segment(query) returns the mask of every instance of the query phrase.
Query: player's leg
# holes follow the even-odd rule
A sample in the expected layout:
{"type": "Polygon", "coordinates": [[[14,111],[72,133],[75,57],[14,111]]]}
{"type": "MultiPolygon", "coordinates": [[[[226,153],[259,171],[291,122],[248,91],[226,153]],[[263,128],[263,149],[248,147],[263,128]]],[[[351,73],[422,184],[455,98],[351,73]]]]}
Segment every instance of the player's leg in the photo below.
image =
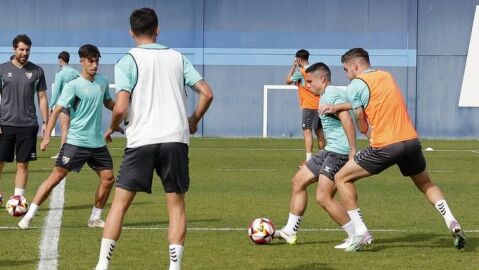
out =
{"type": "Polygon", "coordinates": [[[136,192],[127,190],[120,187],[115,188],[115,192],[111,207],[107,216],[101,242],[100,252],[99,256],[99,260],[95,269],[98,270],[106,270],[108,269],[113,252],[121,233],[124,217],[136,194],[136,192]]]}
{"type": "Polygon", "coordinates": [[[312,128],[314,115],[315,111],[314,110],[306,109],[302,109],[302,125],[304,141],[306,157],[304,162],[300,165],[300,167],[311,158],[312,154],[313,144],[313,137],[312,128]]]}
{"type": "Polygon", "coordinates": [[[318,140],[318,149],[324,149],[325,145],[325,140],[324,133],[322,128],[318,128],[315,133],[318,140]]]}
{"type": "Polygon", "coordinates": [[[343,166],[335,176],[335,180],[338,192],[340,195],[344,206],[354,226],[355,234],[354,238],[350,247],[346,248],[347,251],[356,251],[361,249],[366,245],[372,242],[372,238],[366,226],[362,217],[362,213],[359,207],[357,193],[354,185],[354,181],[370,175],[370,173],[357,164],[355,160],[351,159],[343,166]]]}
{"type": "Polygon", "coordinates": [[[15,127],[16,145],[16,159],[17,163],[16,165],[15,190],[15,195],[24,195],[26,187],[28,180],[28,165],[29,161],[36,160],[36,147],[38,127],[20,127],[22,128],[15,127]]]}
{"type": "Polygon", "coordinates": [[[188,145],[183,143],[163,143],[158,145],[158,158],[156,162],[156,172],[162,182],[164,190],[167,195],[169,218],[168,241],[169,239],[169,253],[170,259],[169,270],[177,270],[181,269],[181,263],[184,247],[184,242],[186,234],[186,222],[184,197],[189,187],[189,172],[188,145]]]}
{"type": "Polygon", "coordinates": [[[169,217],[168,236],[169,247],[170,263],[169,269],[172,270],[180,269],[181,261],[183,253],[184,247],[184,243],[187,229],[186,225],[185,202],[185,193],[166,193],[167,200],[168,212],[169,217]]]}
{"type": "Polygon", "coordinates": [[[97,170],[95,171],[99,177],[99,183],[96,190],[94,198],[94,205],[90,216],[88,222],[88,227],[92,228],[97,227],[104,228],[105,222],[101,218],[104,207],[109,197],[112,188],[114,183],[114,177],[112,169],[106,169],[104,170],[97,170]]]}
{"type": "Polygon", "coordinates": [[[317,111],[313,111],[312,120],[312,124],[311,126],[315,133],[316,137],[318,141],[318,148],[319,150],[324,149],[325,145],[325,139],[323,130],[322,125],[322,123],[318,114],[317,111]]]}
{"type": "Polygon", "coordinates": [[[39,187],[26,214],[18,224],[19,228],[23,229],[27,229],[31,220],[32,220],[38,210],[39,207],[49,196],[54,187],[56,187],[68,173],[68,170],[60,167],[55,166],[52,172],[49,176],[39,187]]]}
{"type": "Polygon", "coordinates": [[[96,190],[94,198],[94,205],[92,209],[91,215],[88,221],[88,227],[94,228],[95,227],[104,227],[104,222],[101,218],[102,212],[105,205],[107,201],[114,183],[113,166],[113,162],[110,154],[106,146],[103,147],[92,149],[92,153],[88,161],[89,166],[96,172],[99,178],[99,183],[96,190]]]}
{"type": "Polygon", "coordinates": [[[434,205],[443,218],[447,227],[451,232],[454,238],[454,244],[458,249],[462,249],[466,243],[466,239],[463,231],[459,223],[453,215],[448,205],[440,188],[432,182],[426,169],[426,162],[423,155],[420,142],[417,140],[411,140],[404,143],[404,150],[405,154],[403,159],[398,164],[401,171],[404,176],[410,176],[416,186],[426,197],[429,202],[434,205]]]}
{"type": "Polygon", "coordinates": [[[11,127],[7,127],[4,126],[0,127],[0,181],[2,176],[5,163],[6,162],[11,162],[15,159],[14,158],[15,135],[10,131],[11,127]]]}

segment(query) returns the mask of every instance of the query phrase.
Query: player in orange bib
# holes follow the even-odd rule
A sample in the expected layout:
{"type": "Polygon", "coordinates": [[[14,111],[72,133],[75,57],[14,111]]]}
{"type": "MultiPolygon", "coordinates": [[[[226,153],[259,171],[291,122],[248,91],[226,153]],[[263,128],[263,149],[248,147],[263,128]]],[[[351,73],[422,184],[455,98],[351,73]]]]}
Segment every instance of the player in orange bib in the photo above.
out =
{"type": "Polygon", "coordinates": [[[416,186],[436,208],[443,217],[446,225],[454,237],[454,244],[457,249],[463,249],[466,240],[463,230],[449,208],[442,192],[431,180],[426,169],[426,163],[421,148],[416,131],[408,115],[406,106],[399,88],[391,74],[385,71],[372,69],[370,65],[368,52],[360,48],[354,48],[345,53],[341,59],[345,71],[351,82],[348,86],[347,93],[349,103],[321,106],[319,110],[320,115],[345,110],[353,109],[355,113],[359,130],[370,139],[370,146],[366,149],[357,153],[354,159],[350,159],[335,176],[337,188],[350,217],[354,224],[356,234],[351,245],[345,251],[358,251],[372,241],[372,237],[364,223],[358,204],[356,189],[353,183],[357,180],[379,173],[393,165],[397,164],[403,175],[410,177],[416,186]]]}
{"type": "Polygon", "coordinates": [[[321,121],[318,115],[317,111],[319,103],[319,97],[313,94],[306,86],[305,78],[306,70],[309,66],[309,51],[302,49],[297,51],[293,65],[289,72],[286,80],[286,84],[294,84],[298,86],[298,98],[300,107],[302,111],[302,126],[305,145],[306,160],[301,163],[300,167],[312,157],[313,141],[313,131],[318,139],[318,148],[323,149],[325,145],[325,141],[321,121]]]}

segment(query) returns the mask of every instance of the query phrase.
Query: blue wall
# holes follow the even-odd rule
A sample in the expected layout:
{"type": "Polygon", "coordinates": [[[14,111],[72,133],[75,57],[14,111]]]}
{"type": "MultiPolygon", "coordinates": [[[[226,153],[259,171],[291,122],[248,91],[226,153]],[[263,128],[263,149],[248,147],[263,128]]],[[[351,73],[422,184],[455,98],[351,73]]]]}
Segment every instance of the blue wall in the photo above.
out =
{"type": "MultiPolygon", "coordinates": [[[[479,108],[457,108],[475,6],[479,1],[467,0],[452,1],[444,0],[316,0],[259,0],[191,0],[131,1],[125,0],[85,1],[35,0],[21,1],[5,0],[0,11],[0,61],[6,61],[11,53],[11,40],[19,33],[27,33],[33,40],[31,60],[44,68],[50,85],[58,68],[56,56],[60,50],[68,50],[73,55],[71,63],[78,63],[76,49],[87,42],[99,46],[102,53],[101,73],[107,75],[113,84],[113,64],[134,44],[128,33],[129,26],[128,17],[133,9],[145,6],[156,8],[160,21],[159,42],[183,52],[194,64],[213,88],[216,99],[204,120],[199,135],[214,136],[256,137],[262,135],[263,84],[283,84],[295,52],[300,48],[307,48],[312,54],[310,62],[323,61],[332,67],[334,85],[346,85],[348,81],[341,66],[340,56],[351,47],[363,47],[370,51],[372,65],[393,72],[402,89],[409,111],[421,135],[431,137],[476,138],[479,130],[479,108]]],[[[268,135],[301,137],[300,116],[295,90],[272,91],[270,98],[268,135]]],[[[189,97],[191,111],[197,96],[192,91],[189,97]]],[[[104,126],[108,124],[110,113],[104,115],[104,126]]]]}

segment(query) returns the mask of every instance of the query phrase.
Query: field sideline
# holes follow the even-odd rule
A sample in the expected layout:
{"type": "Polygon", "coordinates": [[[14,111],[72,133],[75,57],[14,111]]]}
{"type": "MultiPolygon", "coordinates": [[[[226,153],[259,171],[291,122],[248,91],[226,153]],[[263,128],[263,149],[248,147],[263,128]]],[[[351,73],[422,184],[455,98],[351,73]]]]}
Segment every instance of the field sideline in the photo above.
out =
{"type": "MultiPolygon", "coordinates": [[[[256,217],[267,216],[280,228],[287,220],[291,176],[296,172],[298,163],[303,159],[303,141],[298,139],[207,139],[193,138],[190,150],[190,168],[191,184],[187,199],[188,230],[182,269],[296,269],[479,269],[479,216],[477,212],[476,200],[479,190],[477,167],[479,163],[479,140],[422,140],[423,149],[430,147],[435,150],[425,152],[431,177],[443,190],[450,207],[465,229],[468,242],[464,251],[457,251],[441,217],[409,180],[401,176],[396,166],[377,176],[358,182],[361,207],[368,226],[374,231],[375,244],[363,252],[349,253],[333,249],[346,236],[310,196],[308,209],[298,236],[299,245],[289,246],[278,240],[263,246],[256,246],[247,238],[246,229],[250,221],[256,217]]],[[[153,195],[138,194],[125,219],[125,227],[112,260],[112,269],[166,269],[168,263],[166,235],[167,215],[161,183],[155,180],[153,195]]],[[[58,269],[90,269],[96,265],[102,230],[87,228],[86,224],[91,210],[94,191],[98,182],[96,175],[86,166],[80,174],[70,173],[66,182],[58,248],[58,269]]],[[[15,227],[19,219],[10,217],[5,211],[0,212],[0,230],[2,245],[0,256],[0,269],[36,269],[40,260],[39,247],[45,218],[49,210],[47,200],[31,224],[32,229],[22,232],[15,227]]],[[[30,174],[26,197],[30,202],[38,186],[50,173],[54,160],[49,158],[59,149],[52,148],[45,152],[38,152],[39,160],[30,164],[30,174]]],[[[7,164],[4,169],[0,189],[7,198],[13,190],[14,164],[7,164]]],[[[123,154],[124,139],[116,138],[110,149],[114,159],[115,175],[123,154]]],[[[360,150],[366,145],[366,141],[360,141],[360,150]]],[[[59,140],[53,140],[50,145],[57,146],[59,140]]],[[[311,186],[308,192],[313,195],[315,187],[311,186]]]]}

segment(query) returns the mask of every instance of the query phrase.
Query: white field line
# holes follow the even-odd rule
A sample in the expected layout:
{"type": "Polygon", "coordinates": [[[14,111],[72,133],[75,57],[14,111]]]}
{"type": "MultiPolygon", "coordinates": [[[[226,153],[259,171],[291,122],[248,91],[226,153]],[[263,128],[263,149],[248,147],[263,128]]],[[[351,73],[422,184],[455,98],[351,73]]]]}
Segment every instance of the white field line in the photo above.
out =
{"type": "Polygon", "coordinates": [[[65,178],[52,190],[49,210],[44,223],[40,245],[40,260],[37,269],[40,270],[56,270],[58,266],[58,243],[60,236],[61,222],[64,202],[65,178]]]}
{"type": "MultiPolygon", "coordinates": [[[[187,230],[193,232],[224,232],[243,231],[247,231],[247,228],[222,227],[188,227],[187,230]]],[[[339,228],[301,228],[300,231],[309,232],[342,232],[343,230],[339,228]]],[[[122,230],[146,230],[144,231],[153,230],[163,230],[165,231],[169,229],[166,227],[136,227],[124,226],[122,230]]],[[[400,229],[377,228],[375,229],[369,229],[370,231],[377,232],[406,233],[411,232],[415,232],[407,230],[400,229]]],[[[18,230],[18,227],[12,227],[4,226],[0,228],[0,230],[18,230]]],[[[479,229],[471,229],[467,230],[464,230],[464,232],[469,233],[479,233],[479,229]]],[[[29,229],[41,229],[45,227],[29,227],[29,229]]],[[[54,228],[60,229],[60,226],[54,228]]],[[[89,229],[85,227],[85,231],[89,229]]],[[[64,228],[64,230],[68,230],[68,228],[64,228]]]]}

